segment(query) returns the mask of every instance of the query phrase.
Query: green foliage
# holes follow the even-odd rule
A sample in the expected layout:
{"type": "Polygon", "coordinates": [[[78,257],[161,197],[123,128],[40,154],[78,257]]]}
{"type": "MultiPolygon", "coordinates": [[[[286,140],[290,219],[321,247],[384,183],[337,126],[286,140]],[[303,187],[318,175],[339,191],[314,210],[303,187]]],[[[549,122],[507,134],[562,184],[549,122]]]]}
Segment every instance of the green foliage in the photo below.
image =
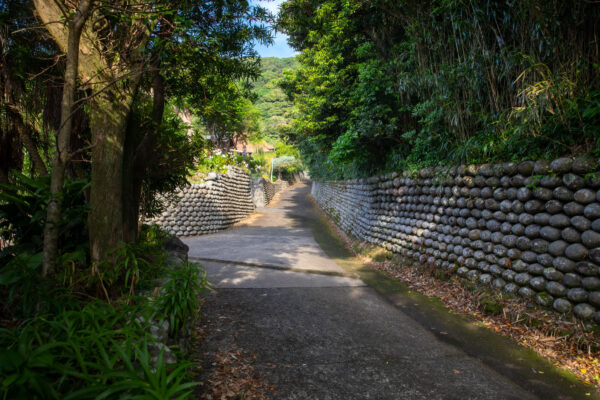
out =
{"type": "Polygon", "coordinates": [[[163,313],[162,317],[167,319],[170,324],[170,334],[174,337],[178,335],[186,322],[195,320],[200,306],[199,299],[199,295],[203,292],[210,289],[210,285],[206,279],[206,271],[198,264],[187,262],[179,268],[171,270],[168,276],[170,280],[163,288],[163,292],[159,299],[159,309],[163,313]]]}
{"type": "Polygon", "coordinates": [[[471,0],[421,2],[384,0],[373,2],[326,0],[289,0],[282,5],[279,26],[290,35],[290,42],[301,52],[299,69],[287,74],[280,86],[300,110],[290,135],[297,144],[313,177],[335,179],[369,175],[394,170],[444,164],[470,163],[550,157],[586,153],[597,155],[600,144],[600,73],[595,45],[600,35],[596,22],[600,16],[600,6],[596,3],[525,1],[520,2],[471,0]]]}
{"type": "Polygon", "coordinates": [[[165,240],[170,234],[155,224],[149,226],[143,225],[137,242],[132,247],[136,257],[143,260],[144,267],[139,269],[139,279],[136,285],[136,290],[149,289],[155,286],[156,280],[165,275],[166,271],[165,262],[167,254],[162,247],[165,240]]]}
{"type": "Polygon", "coordinates": [[[210,172],[225,173],[228,165],[237,165],[237,157],[233,155],[229,154],[212,154],[208,152],[205,152],[196,169],[196,174],[204,175],[210,172]]]}
{"type": "Polygon", "coordinates": [[[83,194],[89,184],[84,180],[66,180],[63,190],[63,204],[59,226],[59,246],[58,269],[55,276],[46,280],[41,279],[40,275],[42,260],[42,245],[47,203],[50,198],[49,177],[29,178],[19,172],[13,171],[14,183],[9,185],[0,185],[0,235],[11,244],[0,251],[0,296],[3,300],[1,313],[30,316],[40,309],[47,309],[52,301],[52,297],[56,291],[56,280],[66,286],[73,286],[75,271],[86,265],[88,245],[85,230],[87,211],[83,194]]]}
{"type": "Polygon", "coordinates": [[[274,143],[276,148],[275,155],[278,157],[290,156],[293,157],[298,158],[300,154],[297,148],[290,144],[286,143],[282,141],[278,141],[274,143]]]}
{"type": "MultiPolygon", "coordinates": [[[[38,252],[41,248],[43,239],[42,237],[46,214],[46,206],[50,198],[49,177],[30,178],[14,170],[14,182],[10,184],[0,185],[0,236],[4,239],[9,241],[13,244],[0,252],[0,267],[18,253],[23,252],[38,252]]],[[[74,180],[66,179],[62,194],[63,200],[61,219],[59,229],[60,247],[64,253],[74,250],[84,245],[86,238],[84,234],[87,215],[87,209],[83,194],[89,185],[86,180],[74,180]]]]}
{"type": "Polygon", "coordinates": [[[168,57],[164,58],[167,74],[167,84],[180,103],[191,109],[199,118],[205,134],[213,139],[218,147],[227,151],[231,140],[246,135],[256,135],[259,130],[258,113],[252,102],[254,98],[251,92],[249,82],[259,76],[259,59],[251,43],[267,43],[271,41],[269,29],[263,24],[270,18],[265,9],[247,2],[227,2],[189,3],[190,9],[181,16],[188,20],[188,25],[182,24],[182,37],[189,39],[178,44],[176,40],[170,44],[168,57]]]}
{"type": "Polygon", "coordinates": [[[157,250],[160,250],[162,254],[161,247],[165,240],[169,237],[169,233],[156,224],[146,225],[142,226],[138,240],[138,244],[140,248],[141,254],[145,254],[152,253],[157,250]]]}
{"type": "Polygon", "coordinates": [[[251,157],[234,154],[216,154],[210,151],[205,151],[199,161],[191,179],[189,180],[193,183],[197,183],[203,181],[209,172],[226,173],[229,166],[237,166],[251,173],[255,172],[262,162],[251,157]]]}
{"type": "Polygon", "coordinates": [[[17,255],[8,262],[0,271],[0,286],[6,290],[4,307],[12,307],[19,308],[19,313],[23,315],[31,315],[36,311],[36,307],[44,300],[47,299],[47,289],[40,278],[40,272],[42,264],[42,252],[33,254],[24,252],[17,255]]]}
{"type": "MultiPolygon", "coordinates": [[[[206,147],[207,143],[197,130],[184,123],[178,114],[178,110],[174,104],[168,104],[165,108],[163,118],[160,126],[153,138],[153,152],[152,161],[145,170],[145,175],[141,183],[140,214],[147,217],[153,217],[163,212],[163,202],[159,201],[160,197],[166,195],[187,184],[187,179],[196,162],[197,155],[206,147]]],[[[152,112],[153,102],[148,96],[140,96],[134,104],[131,125],[129,136],[132,143],[140,143],[152,123],[148,120],[152,112]]],[[[134,162],[134,158],[127,161],[134,162]]]]}
{"type": "Polygon", "coordinates": [[[186,265],[180,270],[168,272],[164,265],[165,254],[161,247],[168,234],[156,226],[147,226],[142,229],[138,242],[121,245],[112,255],[111,259],[99,263],[97,274],[85,267],[85,259],[77,252],[62,255],[61,263],[74,265],[72,275],[60,274],[42,280],[38,272],[41,266],[41,253],[20,253],[0,270],[0,286],[4,288],[1,292],[3,307],[22,308],[22,312],[11,310],[12,315],[27,318],[11,329],[0,329],[0,398],[29,399],[111,399],[130,398],[147,399],[188,398],[194,385],[188,372],[189,363],[183,360],[171,365],[164,364],[161,351],[156,361],[155,355],[161,348],[147,332],[146,322],[157,316],[170,319],[173,337],[177,335],[185,324],[195,318],[199,310],[199,294],[208,284],[196,265],[186,265]],[[164,287],[164,296],[155,301],[133,296],[136,289],[155,287],[157,280],[167,277],[173,280],[164,287]],[[110,301],[89,300],[89,291],[100,286],[102,296],[110,301]]]}
{"type": "Polygon", "coordinates": [[[150,263],[142,257],[138,256],[139,253],[136,244],[126,243],[122,243],[121,246],[114,250],[110,256],[110,259],[98,261],[97,273],[92,275],[92,285],[100,287],[107,301],[109,301],[114,297],[120,298],[125,295],[133,296],[136,285],[140,279],[140,271],[149,269],[150,263]],[[112,293],[117,289],[118,293],[112,293]]]}
{"type": "Polygon", "coordinates": [[[154,341],[136,316],[148,314],[149,310],[139,307],[122,304],[113,305],[100,301],[89,302],[80,309],[68,307],[82,305],[77,300],[72,298],[65,301],[63,310],[54,315],[41,316],[26,321],[13,331],[5,329],[0,330],[0,397],[14,399],[113,399],[122,398],[151,399],[186,398],[195,384],[191,383],[187,370],[189,364],[182,362],[170,367],[163,363],[161,352],[156,363],[152,361],[148,350],[154,341]]]}
{"type": "Polygon", "coordinates": [[[273,180],[281,179],[290,182],[295,182],[295,175],[304,170],[304,168],[301,162],[295,156],[287,155],[288,156],[277,157],[272,159],[271,162],[273,170],[273,180]]]}
{"type": "Polygon", "coordinates": [[[293,105],[279,86],[279,81],[284,77],[284,71],[295,71],[298,67],[298,62],[295,57],[290,58],[261,58],[261,75],[254,83],[254,91],[257,97],[255,104],[260,116],[262,134],[269,138],[276,138],[282,135],[290,128],[290,124],[295,112],[293,105]]]}
{"type": "Polygon", "coordinates": [[[245,138],[259,135],[259,114],[249,98],[250,94],[240,90],[235,83],[230,83],[227,87],[221,88],[218,92],[214,94],[210,102],[205,103],[201,111],[202,118],[206,126],[207,132],[219,148],[225,151],[229,151],[230,143],[233,141],[243,140],[245,138]]]}
{"type": "Polygon", "coordinates": [[[495,315],[499,315],[503,313],[503,306],[496,300],[492,298],[485,298],[480,300],[480,305],[482,309],[486,314],[495,315]]]}
{"type": "Polygon", "coordinates": [[[100,261],[96,273],[87,272],[81,279],[87,279],[86,286],[93,288],[99,288],[102,294],[109,302],[113,299],[133,296],[137,290],[148,289],[155,287],[157,279],[168,276],[169,269],[165,266],[166,252],[162,249],[162,245],[169,233],[156,225],[142,226],[138,240],[133,243],[123,243],[113,251],[109,259],[100,261]]]}

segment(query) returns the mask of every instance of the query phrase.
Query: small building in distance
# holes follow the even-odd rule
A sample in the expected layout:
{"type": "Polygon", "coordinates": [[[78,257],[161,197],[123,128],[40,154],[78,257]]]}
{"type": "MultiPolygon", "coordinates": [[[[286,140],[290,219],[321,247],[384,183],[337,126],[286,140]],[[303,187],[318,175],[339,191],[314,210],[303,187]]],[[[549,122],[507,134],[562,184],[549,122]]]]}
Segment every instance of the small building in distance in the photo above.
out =
{"type": "Polygon", "coordinates": [[[236,143],[235,147],[230,148],[230,153],[240,155],[249,156],[254,153],[261,152],[265,153],[269,152],[273,152],[277,149],[275,147],[267,143],[259,144],[246,143],[245,141],[241,140],[236,143]]]}

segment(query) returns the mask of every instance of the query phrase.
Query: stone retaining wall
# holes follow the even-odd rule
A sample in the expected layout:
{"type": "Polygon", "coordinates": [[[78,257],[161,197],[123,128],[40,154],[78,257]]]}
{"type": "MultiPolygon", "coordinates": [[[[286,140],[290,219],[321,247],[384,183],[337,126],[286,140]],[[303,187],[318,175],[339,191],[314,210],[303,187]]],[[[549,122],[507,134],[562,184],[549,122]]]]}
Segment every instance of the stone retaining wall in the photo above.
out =
{"type": "Polygon", "coordinates": [[[583,319],[592,318],[600,324],[600,166],[596,160],[560,158],[551,162],[545,161],[500,164],[472,165],[448,168],[422,169],[415,174],[403,173],[339,182],[313,183],[312,195],[327,213],[348,233],[396,253],[404,263],[432,264],[439,268],[454,269],[460,276],[535,300],[539,304],[574,314],[583,319]]]}
{"type": "Polygon", "coordinates": [[[253,202],[256,208],[264,207],[269,204],[279,188],[275,186],[275,184],[268,180],[264,178],[260,177],[261,178],[252,178],[252,194],[253,202]]]}
{"type": "Polygon", "coordinates": [[[210,173],[203,183],[190,185],[176,193],[176,200],[171,202],[163,214],[152,221],[177,236],[191,236],[212,233],[228,228],[254,211],[255,207],[265,207],[279,188],[267,180],[261,179],[251,179],[250,175],[241,168],[229,167],[226,174],[210,173]]]}

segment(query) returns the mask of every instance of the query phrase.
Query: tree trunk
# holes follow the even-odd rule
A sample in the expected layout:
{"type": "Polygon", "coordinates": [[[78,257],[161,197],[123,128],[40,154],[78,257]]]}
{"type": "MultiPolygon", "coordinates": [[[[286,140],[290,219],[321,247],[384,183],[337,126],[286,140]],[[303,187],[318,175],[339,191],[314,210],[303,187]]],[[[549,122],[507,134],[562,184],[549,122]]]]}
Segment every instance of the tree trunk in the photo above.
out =
{"type": "MultiPolygon", "coordinates": [[[[153,58],[151,66],[153,102],[152,123],[148,131],[140,141],[134,142],[135,135],[130,135],[126,147],[127,156],[124,171],[124,185],[123,198],[124,218],[123,222],[124,226],[125,241],[136,241],[139,234],[139,224],[140,206],[143,184],[148,166],[155,160],[155,147],[159,131],[163,118],[165,103],[165,84],[164,79],[160,73],[160,59],[157,54],[153,58]]],[[[166,36],[165,30],[161,29],[161,38],[166,36]]]]}
{"type": "Polygon", "coordinates": [[[48,171],[45,164],[40,155],[31,135],[32,128],[26,124],[21,114],[16,114],[18,115],[14,115],[14,120],[16,128],[22,141],[23,145],[29,154],[32,163],[35,169],[40,176],[48,176],[48,171]]]}
{"type": "Polygon", "coordinates": [[[90,13],[93,0],[81,0],[72,19],[68,23],[68,34],[66,52],[65,82],[63,88],[63,95],[61,105],[61,125],[57,135],[57,147],[52,163],[52,170],[50,190],[51,196],[48,204],[44,234],[42,275],[46,276],[55,269],[58,250],[58,227],[61,217],[62,194],[66,165],[69,159],[69,152],[75,94],[77,85],[79,58],[79,47],[82,29],[90,13]]]}
{"type": "Polygon", "coordinates": [[[123,221],[124,241],[129,242],[133,242],[137,240],[138,236],[138,227],[140,199],[142,188],[142,179],[137,178],[139,174],[135,169],[136,151],[140,145],[145,141],[143,136],[140,140],[140,135],[132,131],[140,128],[136,126],[132,126],[125,142],[125,152],[123,174],[123,221]]]}
{"type": "Polygon", "coordinates": [[[101,93],[95,99],[91,112],[90,127],[91,127],[93,144],[91,160],[92,167],[91,174],[90,211],[88,222],[90,241],[91,256],[94,261],[94,270],[98,261],[110,259],[112,251],[118,247],[120,243],[127,239],[124,231],[123,216],[124,152],[127,127],[135,90],[139,82],[139,73],[133,75],[128,81],[117,84],[101,93]]]}

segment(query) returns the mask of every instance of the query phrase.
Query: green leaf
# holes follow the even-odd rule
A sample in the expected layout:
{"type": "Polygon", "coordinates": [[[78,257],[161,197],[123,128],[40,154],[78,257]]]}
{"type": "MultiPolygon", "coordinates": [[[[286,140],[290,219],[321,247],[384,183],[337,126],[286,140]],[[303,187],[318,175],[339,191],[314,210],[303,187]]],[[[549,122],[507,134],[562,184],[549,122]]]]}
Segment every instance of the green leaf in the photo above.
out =
{"type": "Polygon", "coordinates": [[[0,350],[0,371],[7,372],[18,370],[25,362],[25,360],[21,354],[17,351],[8,349],[9,350],[0,350]]]}

